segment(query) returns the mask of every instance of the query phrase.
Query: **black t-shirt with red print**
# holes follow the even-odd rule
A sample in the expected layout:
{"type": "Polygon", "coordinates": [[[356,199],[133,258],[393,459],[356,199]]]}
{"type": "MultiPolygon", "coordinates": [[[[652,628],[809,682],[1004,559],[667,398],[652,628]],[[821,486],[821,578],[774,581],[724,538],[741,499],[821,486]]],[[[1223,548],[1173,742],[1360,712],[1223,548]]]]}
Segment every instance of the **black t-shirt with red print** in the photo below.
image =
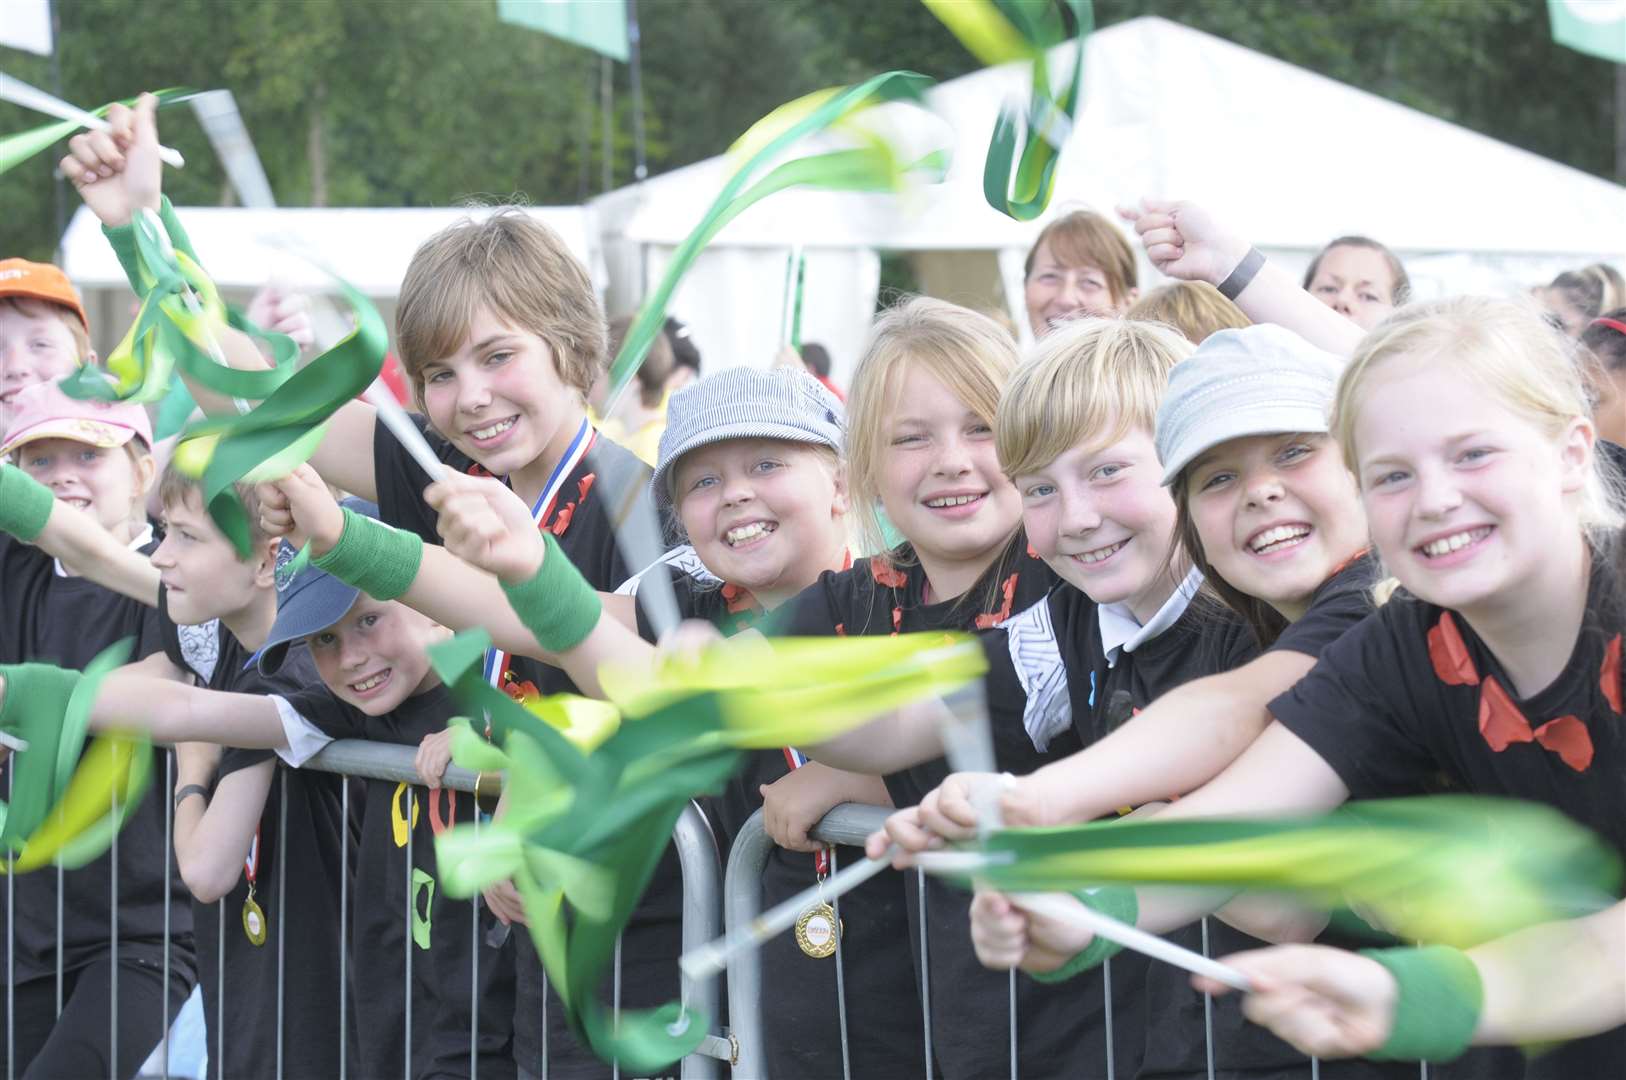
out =
{"type": "MultiPolygon", "coordinates": [[[[1591,574],[1585,618],[1567,664],[1554,683],[1522,699],[1495,656],[1460,615],[1401,592],[1326,650],[1309,676],[1270,704],[1273,715],[1335,769],[1354,799],[1407,795],[1437,789],[1440,777],[1468,792],[1526,799],[1558,808],[1626,854],[1626,720],[1622,713],[1621,612],[1610,600],[1605,571],[1591,574]]],[[[1531,1059],[1530,1078],[1618,1075],[1626,1058],[1626,1027],[1600,1036],[1579,1040],[1531,1059]]]]}

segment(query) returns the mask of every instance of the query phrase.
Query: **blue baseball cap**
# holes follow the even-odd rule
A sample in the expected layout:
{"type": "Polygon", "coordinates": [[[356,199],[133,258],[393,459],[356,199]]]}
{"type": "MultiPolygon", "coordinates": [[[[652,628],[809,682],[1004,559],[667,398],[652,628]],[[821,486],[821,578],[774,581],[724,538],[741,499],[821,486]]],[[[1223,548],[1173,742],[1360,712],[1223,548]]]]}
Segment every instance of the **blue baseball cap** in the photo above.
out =
{"type": "MultiPolygon", "coordinates": [[[[274,674],[281,666],[291,646],[339,622],[355,603],[361,591],[312,565],[284,541],[279,551],[275,573],[278,603],[277,616],[266,643],[255,657],[263,674],[274,674]]],[[[343,507],[364,516],[378,520],[379,512],[375,504],[351,496],[340,503],[343,507]]]]}

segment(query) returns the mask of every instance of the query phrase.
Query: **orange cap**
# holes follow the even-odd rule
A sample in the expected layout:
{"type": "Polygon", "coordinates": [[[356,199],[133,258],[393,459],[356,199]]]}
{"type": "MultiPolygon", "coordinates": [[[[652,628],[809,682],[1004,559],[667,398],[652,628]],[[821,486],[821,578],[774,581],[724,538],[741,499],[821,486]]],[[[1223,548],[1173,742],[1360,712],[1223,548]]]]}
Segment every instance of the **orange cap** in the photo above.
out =
{"type": "Polygon", "coordinates": [[[72,311],[89,334],[88,320],[78,294],[65,274],[55,265],[31,262],[20,258],[0,259],[0,297],[19,296],[35,299],[65,307],[72,311]]]}

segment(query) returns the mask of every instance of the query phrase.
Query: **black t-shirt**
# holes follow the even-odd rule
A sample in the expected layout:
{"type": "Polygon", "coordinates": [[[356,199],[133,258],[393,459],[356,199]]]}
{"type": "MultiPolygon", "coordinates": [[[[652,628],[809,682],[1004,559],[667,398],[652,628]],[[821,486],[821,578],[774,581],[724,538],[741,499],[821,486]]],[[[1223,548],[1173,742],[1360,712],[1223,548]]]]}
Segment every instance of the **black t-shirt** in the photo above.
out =
{"type": "MultiPolygon", "coordinates": [[[[788,635],[909,633],[919,631],[988,629],[1041,601],[1058,580],[1046,564],[1018,544],[981,583],[957,601],[925,602],[926,576],[906,546],[895,553],[901,569],[878,557],[859,562],[845,572],[824,574],[816,584],[773,614],[773,630],[788,635]]],[[[1005,1075],[1009,1072],[1009,976],[983,967],[976,958],[968,933],[970,894],[933,876],[925,880],[925,918],[933,1045],[937,1071],[950,1080],[1005,1075]]],[[[1090,1010],[1073,985],[1045,985],[1023,978],[1016,980],[1019,1074],[1032,1077],[1089,1076],[1104,1072],[1105,1051],[1100,1001],[1090,1010]]],[[[1027,774],[1050,759],[1076,751],[1081,745],[1069,730],[1050,740],[1042,753],[1021,725],[1001,721],[1007,714],[995,708],[990,693],[991,727],[998,769],[1027,774]]],[[[890,794],[898,807],[914,806],[949,773],[947,762],[939,760],[884,777],[890,794]]],[[[909,941],[920,971],[921,899],[917,876],[905,875],[909,941]]],[[[1118,1066],[1133,1075],[1120,1039],[1118,1066]]],[[[1126,1001],[1140,992],[1125,988],[1126,1001]]]]}
{"type": "MultiPolygon", "coordinates": [[[[902,874],[888,869],[840,898],[842,960],[847,1013],[849,1066],[854,1076],[917,1076],[923,1072],[922,1016],[909,943],[902,874]]],[[[761,1012],[769,1075],[793,1077],[839,1076],[843,1072],[835,957],[815,958],[804,954],[788,932],[763,944],[761,959],[762,999],[761,1012]]],[[[683,618],[707,620],[728,636],[763,622],[764,612],[753,596],[710,575],[689,548],[670,566],[658,565],[646,573],[668,573],[683,618]]],[[[791,769],[784,750],[749,751],[739,771],[719,793],[700,800],[726,856],[747,819],[764,804],[759,788],[785,777],[791,769]]],[[[818,879],[814,855],[772,846],[764,867],[760,903],[764,911],[806,889],[818,879]]],[[[864,858],[861,848],[841,846],[834,855],[836,868],[864,858]]],[[[643,605],[638,606],[639,633],[650,642],[657,638],[643,605]]]]}
{"type": "Polygon", "coordinates": [[[1324,650],[1375,609],[1374,589],[1379,581],[1378,563],[1368,553],[1363,553],[1336,572],[1313,592],[1310,606],[1301,617],[1288,625],[1266,651],[1291,651],[1315,658],[1321,656],[1324,650]]]}
{"type": "MultiPolygon", "coordinates": [[[[563,479],[551,510],[539,525],[554,536],[561,549],[594,589],[611,592],[631,575],[615,539],[614,514],[629,501],[648,501],[649,468],[629,451],[601,435],[594,435],[590,450],[563,479]]],[[[652,1007],[676,998],[679,992],[676,962],[681,950],[681,875],[675,848],[670,845],[622,936],[622,1004],[629,1008],[652,1007]]],[[[562,1080],[610,1075],[610,1068],[577,1041],[565,1023],[563,1006],[547,982],[532,943],[526,934],[514,934],[517,993],[514,1040],[516,1060],[531,1072],[543,1072],[543,1018],[545,1014],[548,1072],[562,1080]]],[[[419,534],[426,542],[439,544],[435,513],[421,498],[430,479],[381,423],[375,429],[374,464],[381,519],[419,534]]],[[[563,670],[526,657],[511,657],[502,676],[503,685],[516,694],[532,691],[546,695],[578,692],[563,670]]],[[[433,430],[421,416],[413,416],[438,458],[456,471],[478,475],[491,475],[433,430]]],[[[607,978],[600,996],[611,1001],[614,984],[607,978]]]]}
{"type": "MultiPolygon", "coordinates": [[[[1439,775],[1468,792],[1528,799],[1556,807],[1626,852],[1626,725],[1621,711],[1620,616],[1605,600],[1604,571],[1593,573],[1583,625],[1563,673],[1548,687],[1521,699],[1500,663],[1462,617],[1402,592],[1328,648],[1307,677],[1271,703],[1272,714],[1330,764],[1355,799],[1410,795],[1435,789],[1439,775]]],[[[1530,1077],[1617,1076],[1626,1057],[1626,1027],[1574,1042],[1532,1059],[1530,1077]]]]}
{"type": "MultiPolygon", "coordinates": [[[[278,947],[283,948],[283,1076],[330,1076],[340,1072],[339,1029],[333,1018],[341,1015],[340,972],[340,892],[342,873],[341,775],[288,769],[278,765],[261,815],[253,895],[265,915],[266,938],[256,947],[244,932],[242,916],[250,891],[246,868],[231,891],[219,903],[192,904],[212,1076],[273,1078],[277,1075],[278,947]],[[286,832],[280,831],[286,794],[286,832]],[[284,935],[291,919],[299,932],[284,935]]],[[[161,589],[159,609],[166,655],[208,689],[233,693],[289,695],[321,684],[305,646],[293,647],[276,675],[262,675],[248,652],[218,620],[195,626],[177,625],[167,614],[167,591],[161,589]]],[[[232,773],[277,760],[274,751],[225,748],[222,754],[215,786],[232,773]]],[[[354,1019],[351,1013],[347,1069],[356,1070],[354,1019]]]]}
{"type": "MultiPolygon", "coordinates": [[[[81,578],[58,575],[54,560],[37,549],[0,534],[0,663],[44,662],[81,670],[107,647],[131,638],[130,662],[163,649],[157,611],[81,578]]],[[[171,973],[189,986],[195,979],[192,912],[171,851],[167,871],[165,814],[171,793],[164,786],[169,750],[154,746],[152,784],[118,835],[118,932],[120,957],[149,953],[160,964],[167,906],[169,919],[171,973]]],[[[113,858],[111,850],[81,868],[63,872],[62,941],[64,967],[72,971],[108,954],[112,911],[113,858]]],[[[15,886],[16,980],[55,976],[57,937],[57,874],[49,868],[17,876],[15,886]]]]}
{"type": "MultiPolygon", "coordinates": [[[[361,1076],[400,1077],[405,1069],[403,1034],[406,1000],[402,984],[409,930],[406,903],[410,887],[418,916],[427,915],[429,946],[412,945],[412,1077],[469,1076],[471,1014],[473,907],[470,900],[449,898],[438,886],[433,839],[441,827],[471,821],[475,808],[472,794],[368,779],[351,904],[351,977],[355,995],[361,1076]]],[[[424,736],[443,729],[457,710],[449,693],[442,685],[409,698],[390,713],[373,718],[339,700],[320,684],[285,696],[289,706],[328,736],[417,746],[424,736]]],[[[512,949],[488,944],[496,920],[482,904],[479,911],[479,1076],[511,1079],[516,1076],[512,1044],[514,1005],[512,949]]]]}

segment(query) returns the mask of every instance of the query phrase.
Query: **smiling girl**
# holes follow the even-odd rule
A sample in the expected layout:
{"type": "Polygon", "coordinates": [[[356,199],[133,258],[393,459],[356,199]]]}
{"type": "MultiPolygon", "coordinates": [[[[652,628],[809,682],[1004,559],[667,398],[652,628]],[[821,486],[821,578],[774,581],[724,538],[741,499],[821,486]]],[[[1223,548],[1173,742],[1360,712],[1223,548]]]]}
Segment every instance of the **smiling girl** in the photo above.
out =
{"type": "MultiPolygon", "coordinates": [[[[1554,805],[1626,851],[1626,792],[1619,780],[1626,756],[1621,723],[1619,516],[1604,494],[1581,372],[1568,345],[1527,306],[1505,301],[1470,298],[1422,305],[1398,314],[1364,342],[1340,380],[1332,430],[1358,482],[1373,542],[1405,590],[1327,648],[1309,675],[1269,704],[1275,722],[1220,776],[1164,812],[1167,817],[1304,812],[1334,806],[1344,800],[1420,793],[1440,774],[1470,792],[1526,798],[1554,805]]],[[[1544,1053],[1530,1064],[1531,1077],[1607,1076],[1626,1053],[1626,1028],[1544,1053]]],[[[987,907],[977,929],[991,956],[1023,958],[1032,929],[1065,957],[1078,949],[1078,937],[1032,926],[987,907]]],[[[1372,1052],[1390,1057],[1459,1054],[1474,1033],[1471,1023],[1446,1044],[1393,1038],[1372,1052]]],[[[1416,978],[1397,963],[1386,968],[1404,1000],[1416,978]]],[[[1142,909],[1139,923],[1155,929],[1180,917],[1142,909]]]]}

